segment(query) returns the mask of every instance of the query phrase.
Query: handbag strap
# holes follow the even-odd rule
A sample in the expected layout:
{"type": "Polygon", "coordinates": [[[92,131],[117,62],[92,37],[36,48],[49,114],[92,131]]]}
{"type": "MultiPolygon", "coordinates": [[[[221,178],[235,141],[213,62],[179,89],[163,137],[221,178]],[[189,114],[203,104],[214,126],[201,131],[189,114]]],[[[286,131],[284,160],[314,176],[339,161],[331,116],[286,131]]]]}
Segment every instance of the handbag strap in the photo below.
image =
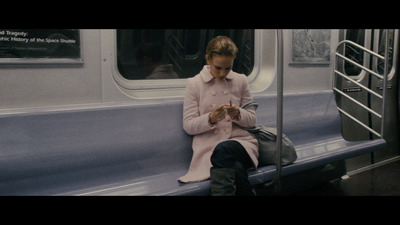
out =
{"type": "Polygon", "coordinates": [[[256,111],[258,107],[258,103],[253,100],[252,100],[248,102],[243,104],[241,107],[241,108],[245,109],[251,106],[253,106],[255,109],[256,111]]]}

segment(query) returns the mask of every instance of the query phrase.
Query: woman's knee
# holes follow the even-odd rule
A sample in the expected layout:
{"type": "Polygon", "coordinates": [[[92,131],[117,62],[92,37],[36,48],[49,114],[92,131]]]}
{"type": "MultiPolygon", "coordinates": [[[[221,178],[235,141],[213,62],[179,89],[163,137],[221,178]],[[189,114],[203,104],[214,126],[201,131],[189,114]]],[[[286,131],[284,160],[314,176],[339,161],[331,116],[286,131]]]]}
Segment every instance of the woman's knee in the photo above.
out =
{"type": "Polygon", "coordinates": [[[214,167],[231,168],[232,168],[234,161],[234,159],[232,151],[234,150],[231,141],[226,141],[219,143],[214,149],[213,153],[211,157],[211,162],[214,167]]]}
{"type": "Polygon", "coordinates": [[[220,143],[215,147],[212,155],[214,156],[218,156],[220,155],[225,153],[223,152],[230,151],[231,147],[231,145],[230,141],[224,141],[220,143]]]}

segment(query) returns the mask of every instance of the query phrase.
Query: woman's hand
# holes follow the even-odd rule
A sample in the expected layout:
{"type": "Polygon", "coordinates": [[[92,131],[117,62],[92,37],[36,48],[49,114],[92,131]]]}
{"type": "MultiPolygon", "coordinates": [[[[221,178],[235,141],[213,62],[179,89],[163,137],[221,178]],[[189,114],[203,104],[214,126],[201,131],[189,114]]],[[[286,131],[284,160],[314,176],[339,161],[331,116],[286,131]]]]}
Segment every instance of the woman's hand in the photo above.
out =
{"type": "Polygon", "coordinates": [[[240,118],[240,111],[238,107],[234,104],[232,105],[225,105],[225,107],[227,114],[232,118],[230,119],[239,120],[240,118]]]}
{"type": "Polygon", "coordinates": [[[223,105],[216,107],[213,112],[209,114],[209,123],[211,124],[215,124],[220,121],[224,119],[226,115],[225,106],[226,105],[223,105]]]}
{"type": "Polygon", "coordinates": [[[220,121],[224,119],[225,119],[227,113],[231,118],[231,119],[238,120],[240,119],[240,111],[238,107],[235,104],[231,105],[225,104],[227,105],[222,105],[215,108],[213,112],[209,114],[209,123],[211,124],[215,124],[220,121]]]}

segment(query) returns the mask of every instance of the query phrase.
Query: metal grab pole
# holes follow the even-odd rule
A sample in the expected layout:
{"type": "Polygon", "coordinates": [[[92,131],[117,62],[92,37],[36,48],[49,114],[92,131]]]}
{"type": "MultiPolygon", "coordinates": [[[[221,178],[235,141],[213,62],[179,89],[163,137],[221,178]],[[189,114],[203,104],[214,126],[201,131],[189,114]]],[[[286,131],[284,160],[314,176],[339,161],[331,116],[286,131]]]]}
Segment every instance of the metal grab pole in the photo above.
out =
{"type": "Polygon", "coordinates": [[[382,102],[381,121],[381,133],[380,137],[383,138],[384,138],[384,126],[385,120],[384,122],[385,114],[385,109],[387,84],[388,74],[389,51],[389,29],[386,29],[385,47],[384,68],[383,80],[382,91],[382,95],[383,97],[382,102]]]}
{"type": "Polygon", "coordinates": [[[276,159],[276,167],[277,173],[272,181],[264,185],[266,187],[273,185],[275,185],[275,192],[279,192],[281,188],[280,185],[281,171],[282,167],[281,160],[282,143],[283,111],[283,39],[282,30],[278,28],[277,33],[277,124],[276,159]]]}
{"type": "Polygon", "coordinates": [[[336,59],[334,69],[333,90],[337,93],[351,101],[355,104],[361,107],[366,110],[370,113],[381,119],[380,129],[380,133],[379,133],[363,122],[354,117],[350,114],[338,106],[338,110],[344,115],[355,122],[362,126],[370,132],[380,138],[383,138],[385,121],[384,120],[385,114],[386,100],[387,82],[389,70],[389,31],[387,28],[384,32],[385,39],[384,40],[385,44],[384,55],[382,55],[349,40],[344,40],[340,42],[336,48],[336,53],[335,51],[336,59]],[[365,90],[369,93],[377,97],[382,100],[381,112],[380,114],[372,109],[371,106],[367,106],[335,87],[337,86],[336,79],[338,75],[355,85],[365,90]],[[342,62],[348,62],[365,71],[379,79],[379,81],[383,81],[382,90],[382,95],[368,87],[361,84],[360,83],[344,73],[338,70],[338,58],[345,60],[342,62]],[[380,60],[384,60],[384,70],[382,75],[377,72],[380,72],[376,69],[370,69],[356,62],[342,54],[338,52],[340,47],[344,45],[343,51],[346,52],[346,46],[347,44],[351,45],[355,47],[354,52],[359,50],[369,54],[370,57],[377,57],[375,59],[380,60]]]}
{"type": "Polygon", "coordinates": [[[283,117],[283,41],[282,30],[277,30],[278,48],[278,56],[277,85],[277,141],[276,145],[277,149],[276,159],[277,165],[277,171],[276,180],[277,184],[275,187],[275,191],[280,191],[280,181],[282,165],[281,159],[282,151],[282,139],[283,117]]]}

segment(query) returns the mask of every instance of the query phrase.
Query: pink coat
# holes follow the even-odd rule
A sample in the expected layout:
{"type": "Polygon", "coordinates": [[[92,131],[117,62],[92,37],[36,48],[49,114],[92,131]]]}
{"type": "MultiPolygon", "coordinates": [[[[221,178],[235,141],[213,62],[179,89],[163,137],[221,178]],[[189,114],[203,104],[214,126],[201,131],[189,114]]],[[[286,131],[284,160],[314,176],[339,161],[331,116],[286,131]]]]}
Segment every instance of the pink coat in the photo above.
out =
{"type": "Polygon", "coordinates": [[[255,169],[258,164],[258,141],[253,135],[237,126],[250,127],[256,125],[256,114],[253,108],[244,109],[240,108],[240,120],[232,120],[229,115],[223,120],[213,126],[209,124],[208,118],[214,107],[224,104],[229,104],[230,99],[237,107],[253,99],[252,98],[246,76],[232,71],[227,75],[226,80],[219,81],[214,78],[209,71],[209,66],[205,65],[199,74],[192,78],[188,79],[187,83],[183,109],[183,128],[189,135],[193,135],[193,142],[192,144],[193,154],[188,173],[178,179],[181,182],[192,182],[205,180],[210,177],[210,169],[212,166],[210,159],[215,146],[221,142],[227,140],[234,140],[239,142],[246,150],[254,164],[255,169]]]}

